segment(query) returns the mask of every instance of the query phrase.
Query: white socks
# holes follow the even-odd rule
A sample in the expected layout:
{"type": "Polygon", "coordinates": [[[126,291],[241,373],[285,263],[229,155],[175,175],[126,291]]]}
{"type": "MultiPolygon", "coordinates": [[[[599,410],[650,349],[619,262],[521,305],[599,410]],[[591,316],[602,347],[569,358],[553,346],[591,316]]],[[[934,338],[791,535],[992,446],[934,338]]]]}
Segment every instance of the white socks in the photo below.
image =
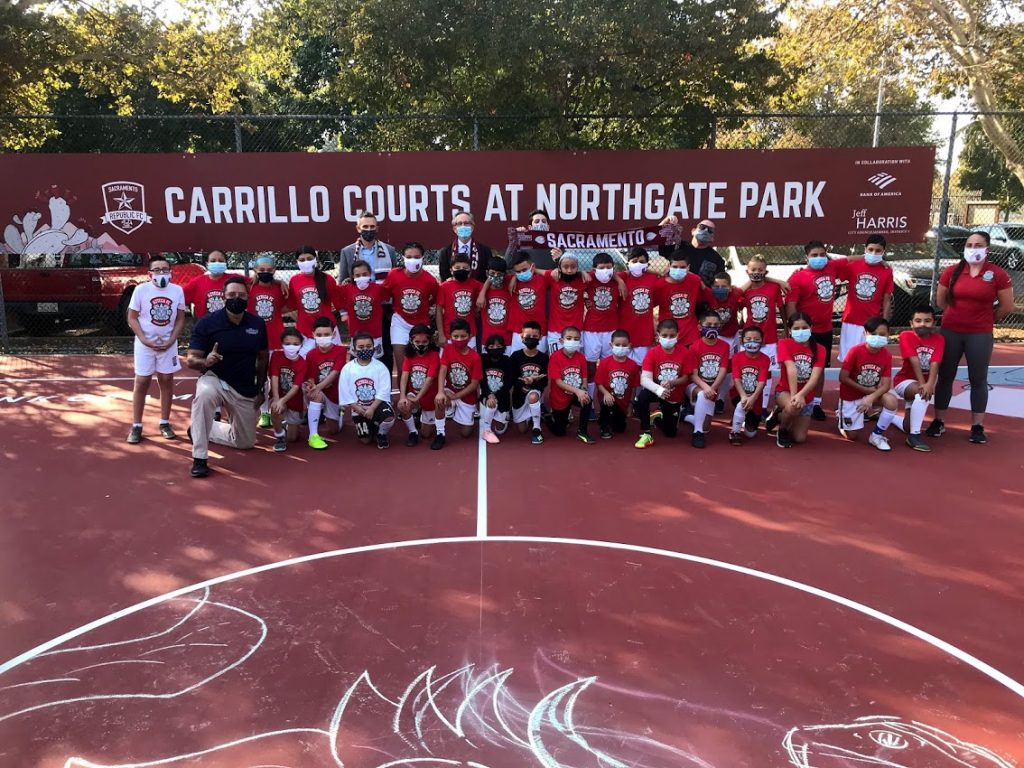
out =
{"type": "Polygon", "coordinates": [[[410,435],[419,433],[416,427],[414,418],[410,416],[410,418],[402,420],[410,435]]]}
{"type": "Polygon", "coordinates": [[[498,409],[480,405],[480,429],[481,435],[491,430],[494,417],[498,409]]]}
{"type": "Polygon", "coordinates": [[[743,429],[746,413],[741,403],[737,403],[732,419],[731,432],[736,433],[740,432],[743,429]]]}
{"type": "Polygon", "coordinates": [[[765,384],[762,397],[762,406],[764,411],[769,411],[774,380],[770,375],[765,384]]]}
{"type": "Polygon", "coordinates": [[[323,409],[323,403],[309,402],[308,407],[307,418],[310,437],[318,435],[319,420],[323,409]]]}
{"type": "Polygon", "coordinates": [[[877,432],[884,432],[892,423],[896,416],[896,411],[884,408],[883,409],[877,423],[877,432]]]}
{"type": "Polygon", "coordinates": [[[436,429],[436,434],[441,436],[445,436],[446,432],[446,418],[437,418],[435,423],[436,429]]]}
{"type": "Polygon", "coordinates": [[[529,409],[534,429],[540,429],[541,425],[541,403],[539,401],[535,403],[529,403],[529,409]]]}
{"type": "Polygon", "coordinates": [[[910,413],[909,426],[911,435],[920,435],[927,409],[928,403],[917,394],[911,403],[909,409],[910,413]]]}
{"type": "Polygon", "coordinates": [[[707,399],[701,391],[698,395],[694,404],[693,424],[695,432],[704,432],[707,417],[712,416],[714,412],[715,405],[715,401],[707,399]]]}
{"type": "Polygon", "coordinates": [[[392,418],[388,420],[381,423],[378,428],[378,434],[382,435],[387,436],[393,427],[395,423],[396,419],[392,417],[392,418]]]}

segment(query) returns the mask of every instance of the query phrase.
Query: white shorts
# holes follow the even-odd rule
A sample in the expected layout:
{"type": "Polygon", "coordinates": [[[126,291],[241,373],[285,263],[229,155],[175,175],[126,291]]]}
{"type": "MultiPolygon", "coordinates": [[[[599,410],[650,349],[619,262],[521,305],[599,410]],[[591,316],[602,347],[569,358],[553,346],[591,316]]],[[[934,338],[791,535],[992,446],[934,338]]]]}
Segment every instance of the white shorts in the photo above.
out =
{"type": "Polygon", "coordinates": [[[646,346],[640,347],[634,346],[631,351],[630,356],[638,365],[642,366],[645,357],[651,346],[646,346]]]}
{"type": "Polygon", "coordinates": [[[166,351],[159,352],[144,345],[137,337],[134,343],[134,371],[136,376],[150,376],[155,373],[164,374],[172,374],[181,370],[181,365],[176,344],[172,344],[166,351]]]}
{"type": "MultiPolygon", "coordinates": [[[[508,350],[510,354],[525,348],[520,334],[513,334],[512,343],[508,350]]],[[[546,353],[548,349],[547,337],[542,335],[539,341],[538,350],[546,353]]]]}
{"type": "Polygon", "coordinates": [[[421,425],[432,425],[436,424],[436,416],[433,410],[421,409],[420,414],[420,421],[421,425]]]}
{"type": "Polygon", "coordinates": [[[859,399],[854,401],[840,400],[839,416],[840,422],[840,427],[849,431],[856,431],[863,428],[865,414],[857,410],[863,400],[859,399]]]}
{"type": "Polygon", "coordinates": [[[392,345],[406,345],[409,341],[410,333],[413,326],[398,314],[394,313],[391,320],[390,335],[392,345]]]}
{"type": "Polygon", "coordinates": [[[854,346],[863,342],[865,338],[865,329],[860,325],[845,323],[841,325],[839,352],[838,360],[841,362],[845,359],[846,353],[854,346]]]}
{"type": "Polygon", "coordinates": [[[302,412],[286,409],[285,412],[283,421],[286,426],[298,426],[305,423],[302,412]]]}
{"type": "MultiPolygon", "coordinates": [[[[308,353],[308,352],[315,348],[316,344],[312,336],[308,337],[304,337],[304,339],[300,349],[300,356],[305,357],[308,353]]],[[[333,343],[336,345],[341,345],[341,339],[339,331],[335,328],[332,338],[333,343]]]]}
{"type": "Polygon", "coordinates": [[[461,400],[456,399],[451,401],[454,411],[451,416],[454,422],[463,426],[473,426],[474,422],[474,414],[477,406],[465,403],[461,400]]]}
{"type": "Polygon", "coordinates": [[[597,362],[602,359],[611,355],[611,342],[612,332],[605,332],[583,331],[582,334],[583,348],[586,360],[589,362],[597,362]]]}
{"type": "MultiPolygon", "coordinates": [[[[378,337],[373,339],[374,347],[374,359],[380,359],[383,357],[383,337],[378,337]]],[[[349,359],[354,359],[354,341],[350,340],[349,348],[349,359]]]]}
{"type": "Polygon", "coordinates": [[[908,387],[917,383],[916,379],[907,379],[894,386],[891,391],[900,399],[906,400],[906,391],[908,387]]]}
{"type": "Polygon", "coordinates": [[[323,404],[323,409],[322,413],[325,418],[329,420],[339,421],[341,416],[340,406],[325,397],[323,404]]]}
{"type": "Polygon", "coordinates": [[[778,343],[772,343],[770,344],[764,344],[760,351],[768,357],[770,361],[769,369],[770,373],[779,373],[780,369],[777,359],[778,343]]]}

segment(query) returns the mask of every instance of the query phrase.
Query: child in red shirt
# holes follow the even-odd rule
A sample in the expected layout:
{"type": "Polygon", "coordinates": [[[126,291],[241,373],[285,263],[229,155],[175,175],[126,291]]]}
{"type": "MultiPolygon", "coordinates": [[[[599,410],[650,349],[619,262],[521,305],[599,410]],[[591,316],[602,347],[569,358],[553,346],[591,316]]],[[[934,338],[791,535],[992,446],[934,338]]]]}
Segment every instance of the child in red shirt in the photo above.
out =
{"type": "Polygon", "coordinates": [[[629,334],[632,347],[631,358],[641,366],[654,341],[654,310],[657,303],[657,293],[662,280],[656,275],[648,271],[648,252],[641,246],[636,246],[629,253],[626,273],[623,277],[626,295],[620,306],[619,326],[629,334]]]}
{"type": "MultiPolygon", "coordinates": [[[[723,271],[714,275],[712,286],[704,288],[704,305],[717,313],[721,321],[720,340],[724,341],[734,352],[738,347],[737,334],[739,330],[740,311],[745,307],[744,293],[738,288],[733,287],[730,275],[723,271]]],[[[726,376],[715,407],[716,416],[725,412],[725,396],[732,386],[732,374],[730,369],[726,376]]]]}
{"type": "Polygon", "coordinates": [[[939,368],[945,351],[945,340],[935,327],[934,308],[925,304],[912,310],[911,329],[900,334],[899,339],[900,352],[903,362],[894,379],[893,391],[897,397],[904,400],[907,404],[903,427],[908,436],[906,442],[909,447],[920,452],[930,452],[931,448],[921,439],[921,432],[928,405],[934,394],[937,382],[939,368]]]}
{"type": "Polygon", "coordinates": [[[703,301],[705,287],[699,276],[690,272],[688,258],[684,251],[676,250],[670,257],[668,274],[659,284],[657,295],[659,319],[673,318],[679,326],[679,344],[687,347],[697,342],[699,338],[698,321],[698,309],[703,301]]]}
{"type": "Polygon", "coordinates": [[[582,352],[581,330],[574,326],[569,326],[563,329],[560,339],[559,349],[551,354],[548,367],[548,379],[550,383],[549,395],[551,410],[549,425],[551,432],[557,436],[566,436],[568,429],[570,411],[574,406],[579,408],[577,439],[586,444],[592,444],[596,442],[588,433],[588,424],[593,405],[587,390],[587,366],[585,356],[582,352]]]}
{"type": "Polygon", "coordinates": [[[401,372],[405,346],[409,342],[409,335],[413,325],[429,325],[437,297],[438,284],[436,279],[422,268],[425,249],[419,242],[408,242],[403,249],[403,268],[390,271],[384,282],[384,289],[390,293],[394,312],[391,319],[390,338],[392,345],[396,370],[401,372]]]}
{"type": "Polygon", "coordinates": [[[840,374],[839,432],[848,440],[854,441],[863,427],[865,414],[870,412],[876,403],[881,403],[882,410],[875,428],[869,436],[869,444],[881,451],[887,452],[892,449],[884,433],[896,416],[897,398],[890,392],[892,380],[892,354],[887,350],[889,328],[886,320],[878,315],[864,322],[865,342],[852,347],[844,359],[840,374]]]}
{"type": "Polygon", "coordinates": [[[706,310],[701,313],[699,326],[700,340],[688,349],[689,359],[687,367],[692,370],[692,383],[687,385],[686,392],[694,411],[684,419],[693,426],[692,447],[703,449],[706,445],[706,434],[728,371],[731,352],[730,346],[719,338],[721,323],[719,316],[714,310],[706,310]]]}
{"type": "Polygon", "coordinates": [[[611,355],[601,359],[596,368],[595,381],[597,394],[601,399],[601,408],[598,420],[602,439],[611,439],[613,432],[621,434],[626,430],[629,407],[635,390],[639,386],[640,368],[630,356],[631,350],[629,336],[626,331],[619,329],[611,334],[611,355]]]}
{"type": "Polygon", "coordinates": [[[302,418],[303,404],[302,385],[306,375],[306,363],[300,352],[303,339],[300,333],[294,328],[288,328],[279,335],[281,348],[271,353],[269,371],[271,397],[270,408],[270,415],[275,436],[274,451],[281,452],[287,450],[287,443],[297,441],[302,418]]]}
{"type": "Polygon", "coordinates": [[[470,324],[463,320],[454,320],[449,327],[449,342],[442,351],[438,376],[441,387],[435,399],[435,417],[437,433],[431,445],[432,450],[442,450],[446,441],[446,418],[449,407],[454,408],[453,419],[459,426],[461,434],[467,438],[472,434],[474,422],[474,411],[477,403],[479,385],[483,375],[481,356],[474,350],[469,348],[470,324]]]}
{"type": "MultiPolygon", "coordinates": [[[[274,258],[270,256],[260,256],[255,262],[255,279],[249,291],[249,311],[265,321],[267,329],[267,335],[271,355],[280,349],[280,339],[284,329],[283,313],[287,305],[286,286],[274,278],[275,268],[274,258]]],[[[259,424],[260,428],[270,428],[273,424],[270,412],[270,387],[268,381],[262,406],[259,424]]]]}
{"type": "Polygon", "coordinates": [[[383,284],[375,281],[373,277],[373,269],[369,263],[361,259],[352,262],[351,281],[346,281],[336,289],[334,304],[342,311],[346,313],[349,336],[352,340],[357,333],[367,333],[374,339],[374,358],[381,359],[383,355],[383,322],[384,304],[391,299],[383,284]]]}
{"type": "Polygon", "coordinates": [[[476,311],[477,300],[483,285],[472,276],[469,253],[456,253],[452,257],[450,278],[439,285],[435,316],[439,344],[443,348],[446,343],[446,332],[453,320],[460,319],[470,323],[472,330],[469,345],[475,348],[480,329],[476,311]]]}
{"type": "MultiPolygon", "coordinates": [[[[329,320],[334,328],[335,312],[337,308],[334,303],[338,296],[337,284],[333,277],[325,273],[320,265],[318,256],[314,248],[307,246],[299,247],[296,258],[299,274],[293,275],[289,281],[290,301],[296,312],[296,322],[295,326],[304,337],[303,354],[308,354],[316,345],[313,339],[313,330],[315,321],[321,318],[329,320]]],[[[333,339],[333,345],[341,345],[340,335],[335,327],[333,339]]]]}
{"type": "Polygon", "coordinates": [[[777,446],[790,449],[794,444],[804,443],[806,439],[813,407],[812,403],[813,395],[819,381],[823,377],[826,363],[826,349],[813,338],[811,318],[804,313],[796,312],[788,317],[789,338],[780,341],[778,347],[778,359],[782,370],[776,395],[777,407],[766,420],[766,430],[770,433],[778,425],[777,446]]]}
{"type": "Polygon", "coordinates": [[[481,336],[485,339],[496,334],[502,336],[507,349],[511,347],[515,329],[516,312],[513,298],[506,283],[507,263],[502,257],[492,257],[488,263],[487,275],[488,282],[481,290],[477,300],[478,307],[481,311],[481,336]]]}
{"type": "Polygon", "coordinates": [[[434,345],[429,327],[425,325],[415,325],[410,333],[410,342],[406,347],[399,387],[398,413],[408,431],[406,443],[408,447],[415,447],[419,441],[419,435],[414,416],[419,413],[421,425],[426,437],[430,437],[435,425],[434,402],[437,396],[440,365],[440,354],[438,348],[434,345]]]}
{"type": "MultiPolygon", "coordinates": [[[[547,273],[535,267],[529,253],[520,250],[513,256],[510,265],[513,271],[508,280],[508,286],[513,295],[515,308],[514,326],[521,329],[529,322],[537,323],[541,330],[541,341],[537,348],[542,353],[548,353],[548,307],[551,282],[547,278],[547,273]]],[[[514,354],[524,348],[521,334],[514,334],[510,354],[514,354]]]]}
{"type": "Polygon", "coordinates": [[[772,374],[778,373],[780,369],[777,358],[778,340],[778,324],[780,317],[785,325],[787,319],[786,308],[780,284],[767,279],[768,268],[766,260],[763,256],[756,254],[749,259],[746,269],[750,284],[744,291],[744,300],[748,325],[757,326],[763,333],[763,344],[761,352],[767,356],[770,362],[769,377],[766,383],[762,397],[762,408],[767,409],[771,399],[773,385],[772,374]]]}
{"type": "Polygon", "coordinates": [[[184,292],[186,305],[192,307],[193,319],[198,320],[210,313],[224,308],[224,284],[227,277],[227,262],[225,252],[218,250],[212,250],[205,257],[206,272],[191,279],[184,287],[184,292]]]}
{"type": "Polygon", "coordinates": [[[741,428],[747,438],[755,437],[763,408],[762,393],[770,379],[770,359],[761,352],[763,335],[761,329],[752,325],[744,328],[741,334],[740,348],[733,356],[731,368],[736,399],[730,434],[730,444],[742,446],[741,428]]]}
{"type": "Polygon", "coordinates": [[[563,329],[570,327],[582,329],[584,325],[585,295],[583,276],[579,269],[579,264],[575,255],[567,252],[558,255],[557,270],[549,271],[545,276],[549,283],[550,303],[547,340],[549,353],[556,351],[560,346],[563,329]]]}
{"type": "Polygon", "coordinates": [[[582,336],[584,352],[588,362],[588,374],[593,386],[598,362],[611,355],[612,334],[618,327],[618,319],[622,293],[625,289],[625,284],[614,273],[614,261],[609,253],[597,253],[593,259],[594,268],[591,279],[584,287],[586,310],[582,336]]]}
{"type": "Polygon", "coordinates": [[[306,379],[303,387],[307,402],[307,419],[309,431],[308,445],[315,450],[325,450],[328,444],[319,434],[320,415],[325,412],[327,420],[325,429],[328,434],[335,434],[341,427],[341,414],[338,402],[338,377],[347,360],[346,350],[334,342],[337,331],[331,319],[321,317],[314,320],[312,330],[314,346],[306,355],[306,379]]]}
{"type": "Polygon", "coordinates": [[[651,347],[645,356],[641,371],[640,388],[635,406],[642,432],[634,447],[645,450],[653,445],[651,422],[656,421],[665,437],[676,437],[680,410],[683,401],[685,386],[692,372],[688,367],[689,359],[685,348],[678,344],[678,325],[673,318],[665,318],[658,323],[658,345],[651,347]],[[655,413],[651,414],[651,406],[657,402],[661,408],[655,413]]]}

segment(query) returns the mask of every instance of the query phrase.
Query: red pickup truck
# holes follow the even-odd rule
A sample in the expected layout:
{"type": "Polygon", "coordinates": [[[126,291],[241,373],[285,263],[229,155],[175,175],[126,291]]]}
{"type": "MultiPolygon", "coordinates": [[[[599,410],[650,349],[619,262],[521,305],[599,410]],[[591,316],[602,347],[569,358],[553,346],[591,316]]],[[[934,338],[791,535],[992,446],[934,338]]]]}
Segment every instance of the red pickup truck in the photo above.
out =
{"type": "MultiPolygon", "coordinates": [[[[0,255],[0,287],[7,311],[29,334],[44,335],[53,331],[58,321],[71,319],[111,321],[117,333],[127,334],[126,314],[130,298],[135,286],[149,279],[146,254],[132,253],[79,253],[37,257],[27,257],[16,254],[0,255]]],[[[183,286],[193,277],[203,272],[202,265],[191,263],[189,254],[168,254],[172,271],[172,282],[183,286]]]]}

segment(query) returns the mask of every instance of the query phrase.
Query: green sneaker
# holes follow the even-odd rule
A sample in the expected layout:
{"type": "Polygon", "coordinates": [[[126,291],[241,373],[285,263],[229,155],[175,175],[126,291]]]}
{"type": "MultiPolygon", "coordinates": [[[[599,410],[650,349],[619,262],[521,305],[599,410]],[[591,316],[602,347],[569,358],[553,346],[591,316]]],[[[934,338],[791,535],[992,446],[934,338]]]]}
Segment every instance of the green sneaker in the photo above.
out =
{"type": "Polygon", "coordinates": [[[262,412],[259,418],[258,427],[265,429],[272,427],[272,422],[270,414],[267,412],[262,412]]]}
{"type": "Polygon", "coordinates": [[[637,441],[634,445],[635,448],[640,449],[645,449],[653,446],[654,442],[652,435],[648,433],[642,433],[637,441]]]}
{"type": "Polygon", "coordinates": [[[132,444],[140,444],[142,437],[142,426],[133,426],[127,438],[127,443],[132,444]]]}
{"type": "Polygon", "coordinates": [[[161,423],[159,426],[159,430],[162,437],[166,439],[176,439],[176,434],[173,429],[169,423],[161,423]]]}
{"type": "Polygon", "coordinates": [[[329,446],[324,439],[319,435],[314,435],[309,438],[308,443],[309,447],[318,450],[323,450],[329,446]]]}

